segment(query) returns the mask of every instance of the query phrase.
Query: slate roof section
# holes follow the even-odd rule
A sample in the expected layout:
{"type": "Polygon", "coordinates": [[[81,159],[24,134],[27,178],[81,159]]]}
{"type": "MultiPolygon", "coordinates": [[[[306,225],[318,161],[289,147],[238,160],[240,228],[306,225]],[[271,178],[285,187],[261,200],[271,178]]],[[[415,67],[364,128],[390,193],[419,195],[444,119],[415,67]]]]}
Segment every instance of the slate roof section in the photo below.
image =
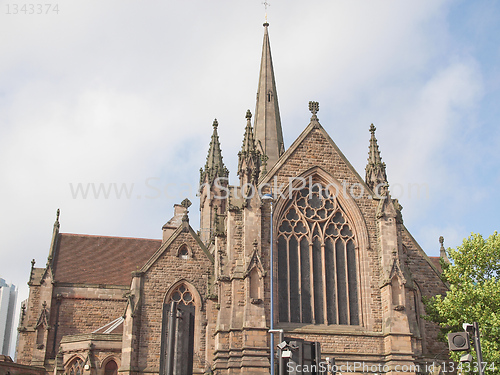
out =
{"type": "Polygon", "coordinates": [[[433,264],[440,273],[442,273],[442,270],[440,262],[440,257],[429,257],[429,258],[433,264]]]}
{"type": "Polygon", "coordinates": [[[162,240],[101,236],[59,233],[54,265],[55,281],[63,283],[124,286],[129,286],[132,278],[130,273],[141,268],[158,249],[161,245],[162,240]]]}

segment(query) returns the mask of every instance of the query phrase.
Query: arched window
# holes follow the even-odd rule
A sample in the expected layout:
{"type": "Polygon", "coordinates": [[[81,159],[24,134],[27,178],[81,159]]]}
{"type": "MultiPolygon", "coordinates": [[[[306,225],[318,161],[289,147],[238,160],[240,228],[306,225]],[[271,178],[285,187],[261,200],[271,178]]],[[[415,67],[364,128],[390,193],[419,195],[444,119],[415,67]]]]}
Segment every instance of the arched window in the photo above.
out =
{"type": "Polygon", "coordinates": [[[187,285],[182,282],[174,288],[174,290],[168,294],[163,307],[160,366],[160,375],[164,375],[173,373],[181,375],[187,375],[192,373],[194,348],[195,312],[195,303],[193,295],[187,285]]]}
{"type": "Polygon", "coordinates": [[[113,360],[111,360],[107,362],[104,369],[104,375],[117,375],[117,372],[118,368],[117,363],[113,360]]]}
{"type": "Polygon", "coordinates": [[[279,322],[359,325],[357,280],[356,239],[343,209],[336,198],[321,184],[317,183],[295,192],[292,198],[286,205],[278,222],[278,276],[279,322]]]}
{"type": "Polygon", "coordinates": [[[189,249],[186,244],[183,244],[178,250],[178,257],[182,259],[187,259],[190,257],[191,253],[189,249]]]}
{"type": "Polygon", "coordinates": [[[70,364],[67,368],[66,373],[68,375],[82,375],[83,373],[83,365],[84,367],[83,360],[77,356],[70,364]]]}

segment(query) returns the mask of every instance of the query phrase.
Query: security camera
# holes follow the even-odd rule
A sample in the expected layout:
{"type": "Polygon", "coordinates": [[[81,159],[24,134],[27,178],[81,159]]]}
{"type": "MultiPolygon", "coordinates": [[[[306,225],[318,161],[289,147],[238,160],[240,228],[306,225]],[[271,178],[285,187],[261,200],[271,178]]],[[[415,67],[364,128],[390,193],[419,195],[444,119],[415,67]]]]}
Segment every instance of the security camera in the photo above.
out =
{"type": "Polygon", "coordinates": [[[288,346],[288,343],[285,341],[284,341],[279,344],[277,346],[278,349],[283,350],[288,346]]]}
{"type": "Polygon", "coordinates": [[[466,323],[462,323],[464,324],[462,325],[465,332],[472,333],[470,334],[474,333],[474,328],[473,324],[466,323]]]}
{"type": "Polygon", "coordinates": [[[467,354],[466,354],[462,356],[461,355],[460,362],[464,363],[462,362],[472,362],[473,358],[471,354],[469,353],[467,354]]]}

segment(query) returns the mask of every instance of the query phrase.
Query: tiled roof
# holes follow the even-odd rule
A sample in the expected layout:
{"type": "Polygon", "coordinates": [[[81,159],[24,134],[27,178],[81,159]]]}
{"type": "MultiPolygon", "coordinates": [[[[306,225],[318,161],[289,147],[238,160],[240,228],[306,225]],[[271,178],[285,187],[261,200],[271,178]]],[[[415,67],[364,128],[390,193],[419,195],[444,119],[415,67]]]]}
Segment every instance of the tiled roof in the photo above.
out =
{"type": "Polygon", "coordinates": [[[442,269],[440,263],[440,257],[429,257],[431,261],[440,273],[441,271],[442,273],[442,269]]]}
{"type": "Polygon", "coordinates": [[[161,240],[101,236],[70,234],[59,234],[56,253],[54,261],[55,281],[66,283],[89,284],[121,285],[126,286],[130,285],[131,279],[131,272],[140,269],[161,245],[161,240]]]}

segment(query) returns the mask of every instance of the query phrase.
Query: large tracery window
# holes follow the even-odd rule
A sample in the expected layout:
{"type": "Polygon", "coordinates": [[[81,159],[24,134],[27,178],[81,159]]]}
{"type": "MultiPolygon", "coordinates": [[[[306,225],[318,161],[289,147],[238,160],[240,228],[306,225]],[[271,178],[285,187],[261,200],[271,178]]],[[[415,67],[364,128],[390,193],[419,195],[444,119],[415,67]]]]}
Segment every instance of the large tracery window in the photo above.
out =
{"type": "Polygon", "coordinates": [[[286,205],[278,224],[278,276],[279,322],[359,325],[355,238],[344,212],[338,201],[323,185],[316,183],[311,187],[307,187],[294,193],[292,198],[286,205]]]}

